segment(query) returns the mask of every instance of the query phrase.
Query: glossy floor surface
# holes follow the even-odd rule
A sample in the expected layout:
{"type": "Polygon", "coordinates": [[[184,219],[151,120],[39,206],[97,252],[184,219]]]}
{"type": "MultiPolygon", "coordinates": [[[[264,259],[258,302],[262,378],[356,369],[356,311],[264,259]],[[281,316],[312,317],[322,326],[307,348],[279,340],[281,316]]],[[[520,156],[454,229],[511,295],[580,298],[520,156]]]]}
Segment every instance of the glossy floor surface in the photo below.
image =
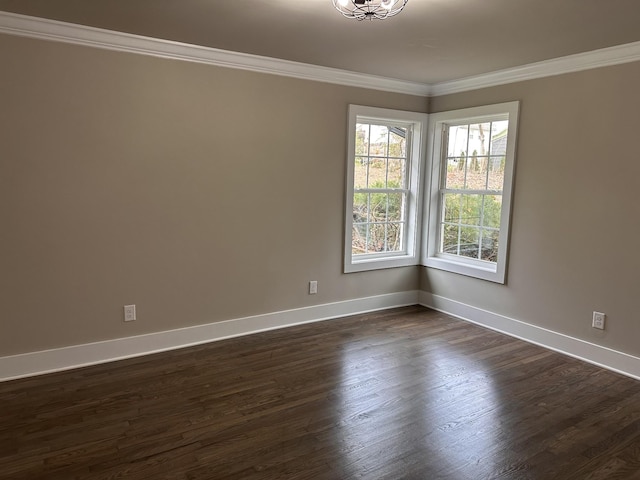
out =
{"type": "Polygon", "coordinates": [[[248,479],[456,479],[640,479],[640,382],[418,306],[300,326],[119,362],[0,384],[0,479],[248,479]]]}

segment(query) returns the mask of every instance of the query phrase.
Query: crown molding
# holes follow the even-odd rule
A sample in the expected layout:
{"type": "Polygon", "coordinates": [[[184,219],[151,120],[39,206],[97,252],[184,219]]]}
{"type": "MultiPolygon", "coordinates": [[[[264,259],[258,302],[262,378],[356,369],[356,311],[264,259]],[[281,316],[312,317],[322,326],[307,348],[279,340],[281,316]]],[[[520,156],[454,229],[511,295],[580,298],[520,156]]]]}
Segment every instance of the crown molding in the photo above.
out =
{"type": "Polygon", "coordinates": [[[421,96],[425,97],[429,95],[429,86],[425,84],[364,74],[338,69],[207,47],[114,31],[6,12],[0,12],[0,33],[73,44],[122,52],[148,55],[167,59],[187,61],[229,68],[238,69],[348,86],[421,96]]]}
{"type": "Polygon", "coordinates": [[[484,74],[451,81],[431,84],[430,95],[435,96],[445,95],[540,78],[633,62],[640,60],[640,42],[635,42],[557,58],[484,74]]]}
{"type": "Polygon", "coordinates": [[[0,11],[0,33],[105,49],[115,51],[148,55],[162,58],[200,63],[216,66],[284,76],[307,80],[427,97],[445,95],[568,73],[638,61],[640,60],[640,42],[636,42],[553,59],[475,76],[432,84],[413,82],[302,63],[154,38],[0,11]]]}

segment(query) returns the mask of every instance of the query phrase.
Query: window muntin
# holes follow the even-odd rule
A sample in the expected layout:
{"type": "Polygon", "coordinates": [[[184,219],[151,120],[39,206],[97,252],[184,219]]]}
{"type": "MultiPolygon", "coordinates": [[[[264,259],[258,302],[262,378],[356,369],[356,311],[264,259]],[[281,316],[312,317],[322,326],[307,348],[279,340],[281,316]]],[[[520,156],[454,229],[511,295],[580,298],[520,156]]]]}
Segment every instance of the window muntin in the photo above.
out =
{"type": "Polygon", "coordinates": [[[407,171],[408,160],[407,151],[407,138],[411,133],[411,127],[406,125],[398,126],[387,124],[361,122],[356,124],[356,148],[354,164],[353,216],[352,233],[352,252],[353,256],[386,253],[406,253],[406,206],[409,193],[407,171]]]}
{"type": "Polygon", "coordinates": [[[489,122],[457,124],[453,125],[445,124],[443,129],[445,149],[442,169],[439,201],[442,211],[440,215],[438,253],[465,257],[496,264],[498,259],[501,209],[506,159],[506,140],[508,132],[508,119],[497,119],[489,122]]]}

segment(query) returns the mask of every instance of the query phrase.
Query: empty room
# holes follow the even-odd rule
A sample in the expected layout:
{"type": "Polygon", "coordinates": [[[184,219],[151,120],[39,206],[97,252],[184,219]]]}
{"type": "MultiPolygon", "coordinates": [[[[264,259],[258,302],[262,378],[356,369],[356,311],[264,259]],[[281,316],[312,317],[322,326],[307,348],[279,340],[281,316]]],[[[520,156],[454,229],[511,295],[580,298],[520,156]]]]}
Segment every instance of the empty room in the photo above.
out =
{"type": "Polygon", "coordinates": [[[640,4],[635,0],[275,0],[130,0],[126,1],[0,0],[0,480],[167,479],[473,480],[478,479],[640,479],[640,311],[638,307],[640,162],[637,158],[640,100],[640,4]]]}

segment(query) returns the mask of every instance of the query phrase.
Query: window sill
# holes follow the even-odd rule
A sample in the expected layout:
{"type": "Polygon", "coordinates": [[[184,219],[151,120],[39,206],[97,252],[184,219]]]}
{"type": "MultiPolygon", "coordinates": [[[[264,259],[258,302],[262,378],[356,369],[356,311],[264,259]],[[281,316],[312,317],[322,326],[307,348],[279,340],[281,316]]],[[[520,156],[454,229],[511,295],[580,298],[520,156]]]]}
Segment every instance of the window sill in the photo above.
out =
{"type": "Polygon", "coordinates": [[[504,269],[499,265],[488,263],[484,265],[471,261],[467,262],[460,260],[436,256],[431,256],[426,259],[424,263],[425,266],[484,280],[501,284],[505,284],[505,274],[504,269]]]}
{"type": "Polygon", "coordinates": [[[344,273],[349,273],[374,270],[384,269],[408,266],[414,266],[418,264],[417,257],[414,255],[396,255],[398,256],[387,257],[369,258],[349,261],[344,264],[344,273]]]}

